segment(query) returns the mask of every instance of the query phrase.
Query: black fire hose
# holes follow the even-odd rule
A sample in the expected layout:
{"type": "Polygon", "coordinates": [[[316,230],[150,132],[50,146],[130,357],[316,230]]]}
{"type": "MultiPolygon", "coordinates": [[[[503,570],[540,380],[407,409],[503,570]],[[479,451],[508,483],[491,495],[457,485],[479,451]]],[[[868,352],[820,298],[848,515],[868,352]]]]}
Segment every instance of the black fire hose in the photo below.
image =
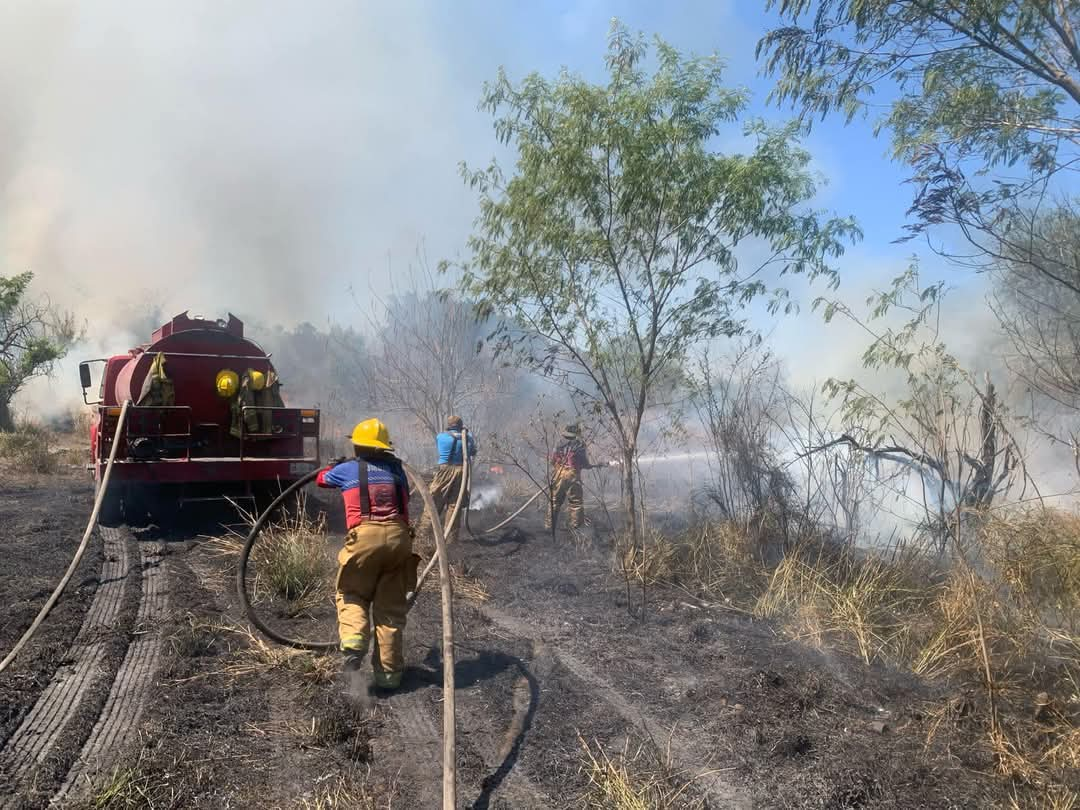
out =
{"type": "Polygon", "coordinates": [[[248,621],[267,637],[278,643],[295,649],[317,651],[336,649],[339,645],[337,641],[315,642],[294,639],[283,635],[266,624],[255,609],[248,595],[246,584],[248,566],[251,552],[259,536],[275,510],[291,496],[316,478],[321,470],[316,468],[286,488],[259,516],[254,523],[241,552],[238,565],[236,583],[237,595],[243,607],[248,621]]]}
{"type": "MultiPolygon", "coordinates": [[[[255,544],[266,525],[279,506],[317,477],[320,470],[316,469],[296,481],[279,494],[269,506],[258,516],[249,533],[239,558],[236,579],[236,593],[249,622],[268,638],[282,645],[300,650],[323,651],[338,649],[338,641],[310,641],[291,638],[277,631],[264,622],[251,602],[246,585],[250,556],[255,544]]],[[[438,536],[442,536],[442,527],[427,487],[419,476],[407,465],[402,465],[424,502],[425,510],[433,515],[433,528],[438,536]]]]}

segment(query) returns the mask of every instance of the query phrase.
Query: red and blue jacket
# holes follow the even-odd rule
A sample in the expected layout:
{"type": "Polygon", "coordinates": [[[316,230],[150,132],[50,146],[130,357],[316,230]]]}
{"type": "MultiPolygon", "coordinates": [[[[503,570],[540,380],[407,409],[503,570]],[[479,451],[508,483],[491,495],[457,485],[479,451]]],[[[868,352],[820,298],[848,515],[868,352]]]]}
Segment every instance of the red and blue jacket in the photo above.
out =
{"type": "Polygon", "coordinates": [[[347,529],[352,529],[364,522],[382,522],[398,520],[408,523],[408,511],[409,489],[407,479],[400,463],[396,458],[365,458],[348,460],[320,471],[317,477],[317,483],[320,487],[341,489],[345,508],[347,529]]]}

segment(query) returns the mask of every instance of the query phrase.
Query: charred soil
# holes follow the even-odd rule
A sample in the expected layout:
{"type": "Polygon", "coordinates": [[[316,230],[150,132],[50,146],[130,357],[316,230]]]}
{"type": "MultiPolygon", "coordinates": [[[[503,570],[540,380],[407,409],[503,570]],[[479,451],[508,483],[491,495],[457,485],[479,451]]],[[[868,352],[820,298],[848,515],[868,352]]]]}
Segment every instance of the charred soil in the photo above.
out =
{"type": "MultiPolygon", "coordinates": [[[[596,757],[619,763],[626,780],[648,782],[675,807],[915,808],[984,807],[1007,800],[985,762],[964,760],[963,749],[926,748],[926,706],[941,699],[932,685],[786,640],[767,622],[699,603],[675,588],[652,588],[644,616],[613,567],[603,537],[585,546],[561,532],[554,540],[531,510],[512,527],[494,536],[461,539],[451,550],[453,564],[476,587],[456,605],[459,801],[469,808],[564,808],[598,805],[596,757]]],[[[162,652],[146,708],[122,758],[68,800],[68,807],[436,807],[439,798],[441,710],[440,614],[436,588],[429,586],[409,618],[404,687],[392,696],[369,696],[343,679],[338,658],[272,648],[249,633],[232,592],[234,554],[206,537],[222,533],[219,525],[189,525],[161,534],[169,585],[169,613],[161,628],[162,652]]],[[[67,480],[43,479],[2,485],[0,522],[10,556],[2,593],[8,619],[0,631],[3,647],[12,644],[70,558],[90,504],[90,487],[67,480]]],[[[37,698],[75,634],[94,590],[102,556],[99,543],[36,643],[0,681],[6,734],[37,698]]],[[[332,607],[328,604],[272,617],[290,630],[321,638],[333,637],[332,607]]],[[[473,513],[474,529],[497,522],[493,513],[473,513]]],[[[48,789],[25,803],[44,807],[48,789]]],[[[337,539],[329,537],[326,552],[330,559],[337,539]]]]}

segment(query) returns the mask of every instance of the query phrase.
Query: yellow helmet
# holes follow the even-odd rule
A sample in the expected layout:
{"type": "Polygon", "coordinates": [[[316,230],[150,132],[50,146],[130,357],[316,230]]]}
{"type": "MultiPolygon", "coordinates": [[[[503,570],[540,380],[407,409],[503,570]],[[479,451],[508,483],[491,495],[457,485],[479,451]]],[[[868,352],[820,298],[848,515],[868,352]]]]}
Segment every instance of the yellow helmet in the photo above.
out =
{"type": "Polygon", "coordinates": [[[393,446],[388,429],[382,421],[375,418],[371,418],[358,423],[350,435],[353,446],[392,450],[393,446]]]}
{"type": "Polygon", "coordinates": [[[261,391],[265,387],[266,381],[266,377],[263,372],[256,370],[250,370],[248,374],[249,380],[249,387],[254,391],[261,391]]]}
{"type": "Polygon", "coordinates": [[[238,392],[240,383],[238,373],[229,369],[224,369],[218,372],[215,382],[215,388],[217,393],[220,397],[228,399],[233,397],[238,392]]]}

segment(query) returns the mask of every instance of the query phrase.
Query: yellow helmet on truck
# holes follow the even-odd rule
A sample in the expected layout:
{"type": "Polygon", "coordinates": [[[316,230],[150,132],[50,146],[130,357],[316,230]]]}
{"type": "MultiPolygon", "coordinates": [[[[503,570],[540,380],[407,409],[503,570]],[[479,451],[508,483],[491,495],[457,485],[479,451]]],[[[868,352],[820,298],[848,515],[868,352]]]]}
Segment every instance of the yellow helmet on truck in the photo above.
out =
{"type": "Polygon", "coordinates": [[[250,388],[254,391],[261,391],[265,387],[266,381],[266,377],[263,372],[256,370],[251,370],[248,375],[250,388]]]}
{"type": "Polygon", "coordinates": [[[232,398],[238,392],[240,383],[238,373],[229,369],[224,369],[218,372],[215,382],[215,390],[220,397],[227,399],[232,398]]]}

